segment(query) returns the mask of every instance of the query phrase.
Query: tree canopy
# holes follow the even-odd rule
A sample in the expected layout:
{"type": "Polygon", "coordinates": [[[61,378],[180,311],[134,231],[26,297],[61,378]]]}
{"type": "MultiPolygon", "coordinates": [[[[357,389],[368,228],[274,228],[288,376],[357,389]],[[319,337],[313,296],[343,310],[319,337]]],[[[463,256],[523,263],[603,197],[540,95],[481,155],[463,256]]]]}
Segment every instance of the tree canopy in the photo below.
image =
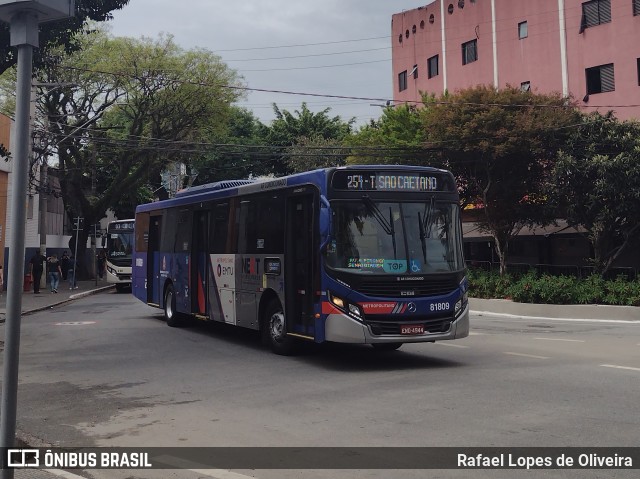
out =
{"type": "Polygon", "coordinates": [[[85,219],[80,245],[87,236],[89,227],[101,219],[109,207],[130,217],[136,204],[151,200],[148,196],[157,184],[160,173],[170,163],[187,163],[206,150],[213,132],[219,131],[226,121],[231,105],[238,97],[238,90],[226,86],[240,86],[240,78],[209,51],[199,49],[186,51],[178,47],[170,36],[148,39],[113,38],[101,30],[78,38],[82,48],[70,55],[60,52],[55,63],[39,70],[38,80],[50,83],[71,83],[74,87],[54,88],[45,92],[39,104],[48,121],[46,132],[51,138],[49,154],[57,155],[61,192],[69,218],[80,216],[85,219]]]}
{"type": "Polygon", "coordinates": [[[427,146],[442,148],[448,166],[457,176],[464,204],[477,206],[482,213],[478,220],[479,227],[493,236],[503,273],[505,269],[509,242],[526,225],[550,223],[555,216],[544,196],[545,178],[550,172],[549,167],[568,132],[567,127],[579,122],[579,115],[572,104],[560,96],[535,94],[510,87],[499,90],[485,86],[479,86],[453,94],[445,94],[438,98],[425,96],[423,114],[427,146]]]}
{"type": "Polygon", "coordinates": [[[297,145],[301,139],[318,141],[318,139],[343,141],[351,132],[355,119],[344,121],[339,116],[329,117],[330,107],[316,113],[312,112],[303,101],[301,108],[292,112],[281,110],[275,103],[273,107],[276,118],[266,130],[265,143],[271,146],[280,147],[280,151],[275,149],[270,172],[278,176],[288,174],[293,172],[287,161],[286,148],[297,145]]]}
{"type": "Polygon", "coordinates": [[[584,123],[574,130],[567,143],[559,153],[555,167],[552,185],[555,196],[559,201],[559,207],[570,225],[584,228],[594,251],[593,263],[597,272],[606,273],[618,257],[635,243],[639,242],[640,220],[640,122],[618,122],[611,114],[603,115],[596,113],[584,117],[584,123]]]}

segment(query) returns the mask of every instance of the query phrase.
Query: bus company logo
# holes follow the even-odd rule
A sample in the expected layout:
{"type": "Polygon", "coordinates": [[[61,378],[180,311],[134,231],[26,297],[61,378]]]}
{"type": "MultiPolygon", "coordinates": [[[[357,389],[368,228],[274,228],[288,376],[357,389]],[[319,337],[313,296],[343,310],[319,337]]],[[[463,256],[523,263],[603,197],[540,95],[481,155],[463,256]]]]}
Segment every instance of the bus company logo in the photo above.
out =
{"type": "Polygon", "coordinates": [[[40,457],[39,459],[40,451],[37,449],[7,449],[7,466],[17,468],[34,468],[40,466],[40,457]]]}
{"type": "Polygon", "coordinates": [[[410,313],[415,313],[417,309],[416,304],[412,302],[409,302],[407,306],[407,311],[410,313]]]}

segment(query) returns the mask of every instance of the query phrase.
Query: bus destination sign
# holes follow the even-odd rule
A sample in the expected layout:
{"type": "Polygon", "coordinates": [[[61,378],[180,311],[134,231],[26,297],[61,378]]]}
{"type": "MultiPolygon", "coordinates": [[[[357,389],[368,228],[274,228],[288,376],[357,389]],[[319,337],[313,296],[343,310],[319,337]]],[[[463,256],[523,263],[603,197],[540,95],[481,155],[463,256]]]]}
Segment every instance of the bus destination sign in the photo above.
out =
{"type": "Polygon", "coordinates": [[[448,190],[447,185],[441,183],[442,178],[431,173],[403,172],[385,172],[345,170],[343,171],[336,171],[332,180],[332,187],[338,190],[355,191],[420,192],[427,192],[448,190]]]}

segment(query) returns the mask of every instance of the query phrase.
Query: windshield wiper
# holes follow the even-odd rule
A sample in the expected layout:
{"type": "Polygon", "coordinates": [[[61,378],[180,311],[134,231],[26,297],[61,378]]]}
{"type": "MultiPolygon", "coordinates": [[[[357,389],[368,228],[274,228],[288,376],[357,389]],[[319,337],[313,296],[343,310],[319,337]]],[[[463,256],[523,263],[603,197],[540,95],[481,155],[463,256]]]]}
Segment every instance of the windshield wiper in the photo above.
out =
{"type": "Polygon", "coordinates": [[[425,264],[427,263],[426,243],[426,239],[425,226],[422,221],[421,214],[422,213],[418,212],[419,234],[419,235],[421,242],[423,257],[425,264]]]}
{"type": "Polygon", "coordinates": [[[424,222],[421,222],[421,227],[425,234],[425,238],[430,238],[431,234],[431,228],[430,226],[434,202],[433,196],[432,196],[429,203],[428,208],[425,212],[424,217],[424,222]]]}
{"type": "Polygon", "coordinates": [[[394,254],[394,259],[397,259],[397,251],[392,211],[391,206],[389,209],[389,219],[388,223],[384,216],[375,203],[371,199],[370,197],[365,195],[361,198],[363,202],[372,215],[384,230],[386,234],[390,235],[392,239],[393,250],[394,254]]]}

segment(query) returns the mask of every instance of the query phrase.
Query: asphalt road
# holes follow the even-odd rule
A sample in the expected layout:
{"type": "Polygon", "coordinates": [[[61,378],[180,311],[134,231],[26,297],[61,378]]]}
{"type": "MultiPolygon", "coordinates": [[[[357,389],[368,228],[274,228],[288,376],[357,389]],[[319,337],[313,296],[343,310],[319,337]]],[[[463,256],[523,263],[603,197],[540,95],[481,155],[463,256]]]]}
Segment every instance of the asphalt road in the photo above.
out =
{"type": "MultiPolygon", "coordinates": [[[[182,329],[167,328],[160,311],[146,306],[128,295],[112,292],[81,299],[22,319],[18,429],[31,443],[67,446],[419,446],[637,446],[640,435],[640,324],[635,324],[490,317],[472,317],[472,336],[455,342],[405,345],[397,352],[379,353],[366,346],[329,345],[295,357],[279,357],[260,344],[256,333],[215,325],[196,324],[182,329]]],[[[90,471],[94,478],[216,477],[220,479],[325,477],[364,478],[552,477],[567,478],[636,477],[637,471],[569,470],[525,471],[247,471],[90,471]]]]}

